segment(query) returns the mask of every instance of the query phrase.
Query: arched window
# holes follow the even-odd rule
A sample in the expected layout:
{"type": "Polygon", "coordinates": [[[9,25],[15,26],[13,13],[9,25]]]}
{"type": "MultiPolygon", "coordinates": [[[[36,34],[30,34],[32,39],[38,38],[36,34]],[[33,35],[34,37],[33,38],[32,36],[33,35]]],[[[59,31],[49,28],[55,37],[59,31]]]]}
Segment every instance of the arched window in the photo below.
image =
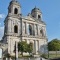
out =
{"type": "Polygon", "coordinates": [[[14,10],[14,14],[17,14],[18,13],[18,9],[16,7],[14,10]]]}
{"type": "Polygon", "coordinates": [[[14,33],[18,33],[18,26],[16,24],[14,27],[14,33]]]}
{"type": "Polygon", "coordinates": [[[42,16],[38,15],[38,19],[42,18],[40,17],[42,16]]]}
{"type": "Polygon", "coordinates": [[[29,25],[29,34],[32,35],[32,27],[33,26],[29,25]]]}

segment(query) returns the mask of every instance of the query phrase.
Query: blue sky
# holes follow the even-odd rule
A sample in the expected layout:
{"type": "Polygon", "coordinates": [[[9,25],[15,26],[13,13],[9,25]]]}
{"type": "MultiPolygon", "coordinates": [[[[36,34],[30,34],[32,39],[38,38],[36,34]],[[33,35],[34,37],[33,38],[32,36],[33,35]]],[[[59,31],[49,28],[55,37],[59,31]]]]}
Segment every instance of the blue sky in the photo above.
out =
{"type": "MultiPolygon", "coordinates": [[[[48,41],[52,40],[52,39],[56,38],[60,39],[60,0],[17,0],[19,1],[22,8],[21,9],[22,14],[25,16],[29,13],[30,13],[32,9],[36,6],[36,7],[40,8],[40,9],[42,12],[43,17],[43,21],[45,21],[46,25],[47,35],[48,41]]],[[[7,9],[10,1],[12,0],[0,0],[0,40],[2,38],[4,29],[4,20],[5,18],[8,13],[8,9],[7,9]]]]}
{"type": "MultiPolygon", "coordinates": [[[[47,32],[47,36],[49,41],[55,38],[56,38],[60,39],[60,0],[18,0],[20,3],[21,7],[21,11],[24,16],[25,16],[29,13],[30,13],[32,9],[36,6],[36,7],[40,8],[41,12],[42,10],[43,19],[45,22],[47,26],[46,25],[47,32]]],[[[8,8],[9,2],[12,0],[0,0],[0,32],[1,30],[0,35],[0,40],[3,35],[4,24],[4,20],[6,16],[8,13],[8,8]]]]}

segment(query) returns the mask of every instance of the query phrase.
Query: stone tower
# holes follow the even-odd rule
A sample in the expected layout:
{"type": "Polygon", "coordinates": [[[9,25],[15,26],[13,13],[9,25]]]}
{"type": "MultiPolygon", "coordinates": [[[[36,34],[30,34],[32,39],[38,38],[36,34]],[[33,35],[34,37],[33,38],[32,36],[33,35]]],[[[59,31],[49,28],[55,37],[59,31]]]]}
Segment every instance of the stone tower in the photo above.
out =
{"type": "Polygon", "coordinates": [[[20,28],[21,24],[21,18],[20,20],[21,14],[21,7],[18,1],[14,0],[12,0],[9,5],[8,10],[8,14],[4,22],[5,27],[4,32],[3,42],[8,44],[7,54],[8,53],[12,55],[15,55],[13,53],[15,44],[15,40],[17,42],[19,42],[20,38],[20,33],[21,29],[20,31],[21,27],[20,28]]]}
{"type": "Polygon", "coordinates": [[[40,9],[35,7],[36,8],[32,9],[31,13],[32,17],[37,18],[35,19],[41,20],[42,18],[42,13],[40,9]]]}

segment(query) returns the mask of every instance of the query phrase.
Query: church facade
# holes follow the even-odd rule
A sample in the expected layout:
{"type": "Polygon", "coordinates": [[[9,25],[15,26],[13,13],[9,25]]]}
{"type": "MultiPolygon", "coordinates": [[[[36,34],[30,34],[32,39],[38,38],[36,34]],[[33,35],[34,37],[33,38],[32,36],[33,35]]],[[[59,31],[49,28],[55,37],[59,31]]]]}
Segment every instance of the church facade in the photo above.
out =
{"type": "Polygon", "coordinates": [[[14,50],[15,42],[24,41],[26,41],[28,43],[32,42],[33,44],[33,52],[31,53],[37,54],[41,53],[45,53],[47,50],[47,42],[46,29],[46,25],[44,21],[42,19],[42,13],[40,9],[35,7],[35,8],[32,9],[31,13],[29,13],[25,18],[22,14],[21,11],[21,7],[18,1],[14,0],[12,0],[9,5],[8,8],[8,14],[6,18],[5,17],[4,26],[4,35],[2,39],[2,42],[8,45],[7,48],[8,49],[3,50],[5,55],[5,53],[8,53],[12,55],[14,55],[14,50]]]}

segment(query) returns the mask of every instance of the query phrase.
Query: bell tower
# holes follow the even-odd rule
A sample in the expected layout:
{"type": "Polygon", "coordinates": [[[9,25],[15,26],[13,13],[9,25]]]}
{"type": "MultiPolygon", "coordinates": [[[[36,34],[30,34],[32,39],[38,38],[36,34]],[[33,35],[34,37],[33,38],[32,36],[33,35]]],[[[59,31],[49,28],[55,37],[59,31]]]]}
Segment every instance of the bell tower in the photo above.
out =
{"type": "Polygon", "coordinates": [[[16,0],[12,0],[9,5],[8,10],[8,15],[9,15],[12,16],[10,15],[18,16],[18,18],[21,14],[21,7],[18,1],[16,0]]]}
{"type": "Polygon", "coordinates": [[[15,42],[19,42],[20,38],[21,24],[21,7],[18,1],[16,0],[12,0],[9,5],[8,8],[8,14],[6,18],[5,17],[4,26],[5,26],[4,29],[4,33],[3,42],[8,44],[7,53],[14,55],[14,50],[15,42]]]}
{"type": "Polygon", "coordinates": [[[42,19],[42,13],[39,8],[34,7],[36,8],[32,9],[31,14],[33,18],[40,20],[42,19]]]}
{"type": "Polygon", "coordinates": [[[13,35],[18,36],[20,35],[20,24],[21,18],[20,20],[21,16],[21,7],[18,1],[16,0],[12,0],[9,5],[8,10],[8,14],[4,22],[5,24],[4,34],[7,35],[12,35],[15,36],[13,35]]]}

